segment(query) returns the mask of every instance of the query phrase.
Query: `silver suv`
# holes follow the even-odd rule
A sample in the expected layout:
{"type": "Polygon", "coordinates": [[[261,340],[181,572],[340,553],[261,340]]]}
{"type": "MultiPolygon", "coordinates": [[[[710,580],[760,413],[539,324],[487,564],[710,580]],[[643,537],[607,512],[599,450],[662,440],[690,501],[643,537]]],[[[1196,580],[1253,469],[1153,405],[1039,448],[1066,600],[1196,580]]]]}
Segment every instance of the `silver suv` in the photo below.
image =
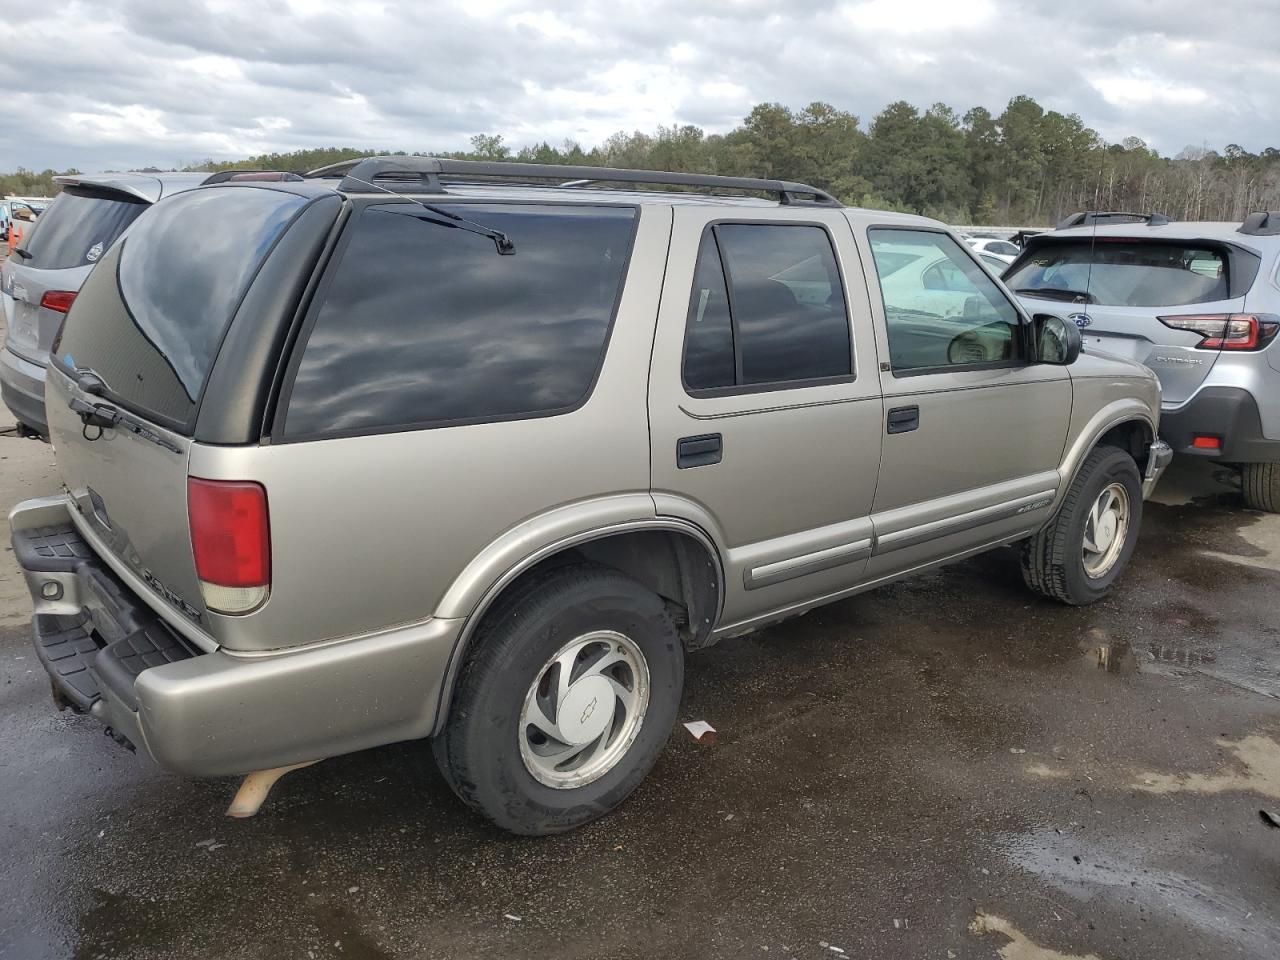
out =
{"type": "Polygon", "coordinates": [[[817,188],[780,181],[423,158],[376,158],[319,171],[306,182],[205,187],[162,201],[108,252],[83,286],[53,352],[46,407],[66,494],[19,505],[11,515],[14,547],[34,597],[36,646],[60,703],[86,711],[164,766],[193,776],[263,772],[394,741],[430,737],[443,775],[465,801],[507,830],[556,833],[600,816],[626,798],[657,758],[679,713],[685,652],[981,550],[1019,543],[1028,585],[1067,604],[1105,596],[1130,559],[1147,494],[1169,458],[1158,440],[1159,387],[1151,372],[1134,362],[1080,354],[1078,328],[1057,318],[1030,318],[946,226],[918,217],[845,208],[817,188]]]}
{"type": "Polygon", "coordinates": [[[118,173],[55,176],[63,191],[27,230],[27,235],[0,269],[0,303],[8,332],[0,356],[0,396],[25,433],[47,437],[43,396],[50,345],[89,271],[124,231],[141,213],[158,200],[202,185],[252,178],[300,177],[276,172],[225,171],[217,173],[118,173]]]}
{"type": "Polygon", "coordinates": [[[1086,347],[1142,361],[1158,374],[1164,392],[1160,434],[1177,452],[1220,460],[1240,466],[1246,503],[1255,508],[1280,513],[1280,349],[1274,345],[1280,326],[1280,213],[1254,213],[1242,223],[1171,222],[1163,216],[1120,213],[1082,213],[1068,218],[1057,230],[1031,238],[1025,251],[1004,276],[1029,310],[1067,315],[1082,327],[1086,347]]]}

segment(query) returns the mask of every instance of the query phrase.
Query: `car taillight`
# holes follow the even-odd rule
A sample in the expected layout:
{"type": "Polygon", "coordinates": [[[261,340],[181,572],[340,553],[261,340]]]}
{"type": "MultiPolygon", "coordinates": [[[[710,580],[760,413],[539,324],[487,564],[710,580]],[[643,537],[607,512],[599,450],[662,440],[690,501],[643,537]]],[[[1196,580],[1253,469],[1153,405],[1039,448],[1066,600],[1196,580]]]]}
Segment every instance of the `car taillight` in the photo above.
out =
{"type": "Polygon", "coordinates": [[[41,299],[40,306],[59,313],[67,313],[71,307],[77,295],[76,291],[46,291],[41,299]]]}
{"type": "Polygon", "coordinates": [[[270,588],[270,537],[266,491],[262,485],[254,482],[209,480],[189,476],[187,485],[189,522],[196,569],[205,603],[213,611],[229,614],[247,613],[259,607],[267,598],[270,588]]]}
{"type": "Polygon", "coordinates": [[[1280,330],[1280,317],[1263,314],[1199,314],[1195,315],[1165,316],[1158,317],[1161,323],[1171,328],[1189,331],[1200,334],[1202,338],[1201,342],[1195,345],[1197,349],[1254,351],[1262,349],[1272,341],[1280,330]]]}

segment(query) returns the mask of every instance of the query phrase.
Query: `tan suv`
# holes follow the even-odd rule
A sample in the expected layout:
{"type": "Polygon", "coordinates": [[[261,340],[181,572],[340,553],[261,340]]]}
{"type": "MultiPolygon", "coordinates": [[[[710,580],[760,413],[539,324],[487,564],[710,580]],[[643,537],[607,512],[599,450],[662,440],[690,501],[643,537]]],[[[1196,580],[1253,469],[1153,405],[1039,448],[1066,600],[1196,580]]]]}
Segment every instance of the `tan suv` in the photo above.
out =
{"type": "Polygon", "coordinates": [[[922,570],[1004,544],[1021,543],[1028,584],[1067,604],[1103,597],[1130,560],[1146,495],[1169,457],[1156,435],[1160,397],[1155,377],[1137,363],[1081,354],[1078,330],[1058,318],[1030,318],[946,226],[918,217],[846,208],[815,187],[769,180],[401,157],[376,158],[315,172],[306,182],[208,186],[161,201],[104,255],[85,283],[52,350],[46,409],[66,495],[23,503],[12,512],[13,543],[34,597],[36,646],[60,703],[87,711],[165,767],[197,776],[260,772],[400,740],[431,737],[442,772],[463,799],[502,827],[527,834],[561,831],[603,814],[627,797],[660,753],[679,711],[685,652],[922,570]]]}

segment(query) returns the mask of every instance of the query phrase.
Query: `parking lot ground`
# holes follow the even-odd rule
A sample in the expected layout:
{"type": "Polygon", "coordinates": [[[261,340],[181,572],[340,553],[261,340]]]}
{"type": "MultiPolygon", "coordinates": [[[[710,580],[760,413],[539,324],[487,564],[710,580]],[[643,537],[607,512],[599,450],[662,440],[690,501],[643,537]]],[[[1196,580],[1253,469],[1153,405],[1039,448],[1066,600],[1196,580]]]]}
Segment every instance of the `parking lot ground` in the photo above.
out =
{"type": "MultiPolygon", "coordinates": [[[[1138,554],[1119,592],[1093,608],[1065,609],[1023,591],[1013,551],[999,551],[690,655],[682,720],[706,719],[720,731],[714,745],[698,745],[678,727],[652,775],[616,814],[562,838],[520,840],[489,829],[450,795],[422,742],[330,759],[284,778],[257,819],[235,822],[222,815],[236,784],[172,777],[114,746],[91,720],[55,712],[28,638],[27,609],[8,553],[0,552],[0,939],[2,958],[606,958],[807,957],[1170,960],[1280,956],[1280,835],[1258,811],[1280,811],[1280,675],[1276,601],[1280,580],[1280,518],[1244,511],[1237,493],[1205,464],[1177,463],[1147,513],[1138,554]]],[[[0,507],[56,488],[48,446],[0,435],[0,507]]]]}

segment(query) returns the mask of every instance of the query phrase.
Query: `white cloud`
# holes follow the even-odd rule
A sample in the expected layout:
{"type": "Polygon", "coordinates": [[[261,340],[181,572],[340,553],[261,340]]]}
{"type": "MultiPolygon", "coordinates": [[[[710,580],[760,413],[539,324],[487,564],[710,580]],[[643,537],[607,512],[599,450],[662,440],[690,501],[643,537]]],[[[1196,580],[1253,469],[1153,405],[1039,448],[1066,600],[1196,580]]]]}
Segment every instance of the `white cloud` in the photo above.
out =
{"type": "Polygon", "coordinates": [[[869,0],[853,5],[841,12],[856,29],[912,36],[937,32],[972,31],[986,27],[996,16],[996,5],[994,0],[869,0]]]}
{"type": "Polygon", "coordinates": [[[475,133],[501,133],[514,145],[568,137],[595,144],[614,132],[690,122],[721,133],[766,99],[798,107],[822,99],[868,120],[892,100],[1001,110],[1011,96],[1028,93],[1048,109],[1076,113],[1111,141],[1136,132],[1167,153],[1192,143],[1280,146],[1280,102],[1266,86],[1242,83],[1241,63],[1274,76],[1279,70],[1280,5],[1243,0],[1160,0],[1082,0],[1060,5],[1030,0],[792,0],[784,7],[771,0],[445,0],[427,5],[400,0],[190,0],[175,17],[171,0],[121,0],[113,5],[61,0],[26,5],[0,0],[4,34],[24,39],[7,45],[0,115],[0,167],[125,168],[327,145],[416,150],[461,148],[475,133]]]}
{"type": "Polygon", "coordinates": [[[1093,79],[1091,83],[1107,102],[1124,109],[1147,107],[1155,105],[1176,106],[1200,106],[1212,100],[1208,92],[1198,87],[1182,84],[1152,75],[1143,73],[1139,74],[1104,76],[1093,79]]]}

